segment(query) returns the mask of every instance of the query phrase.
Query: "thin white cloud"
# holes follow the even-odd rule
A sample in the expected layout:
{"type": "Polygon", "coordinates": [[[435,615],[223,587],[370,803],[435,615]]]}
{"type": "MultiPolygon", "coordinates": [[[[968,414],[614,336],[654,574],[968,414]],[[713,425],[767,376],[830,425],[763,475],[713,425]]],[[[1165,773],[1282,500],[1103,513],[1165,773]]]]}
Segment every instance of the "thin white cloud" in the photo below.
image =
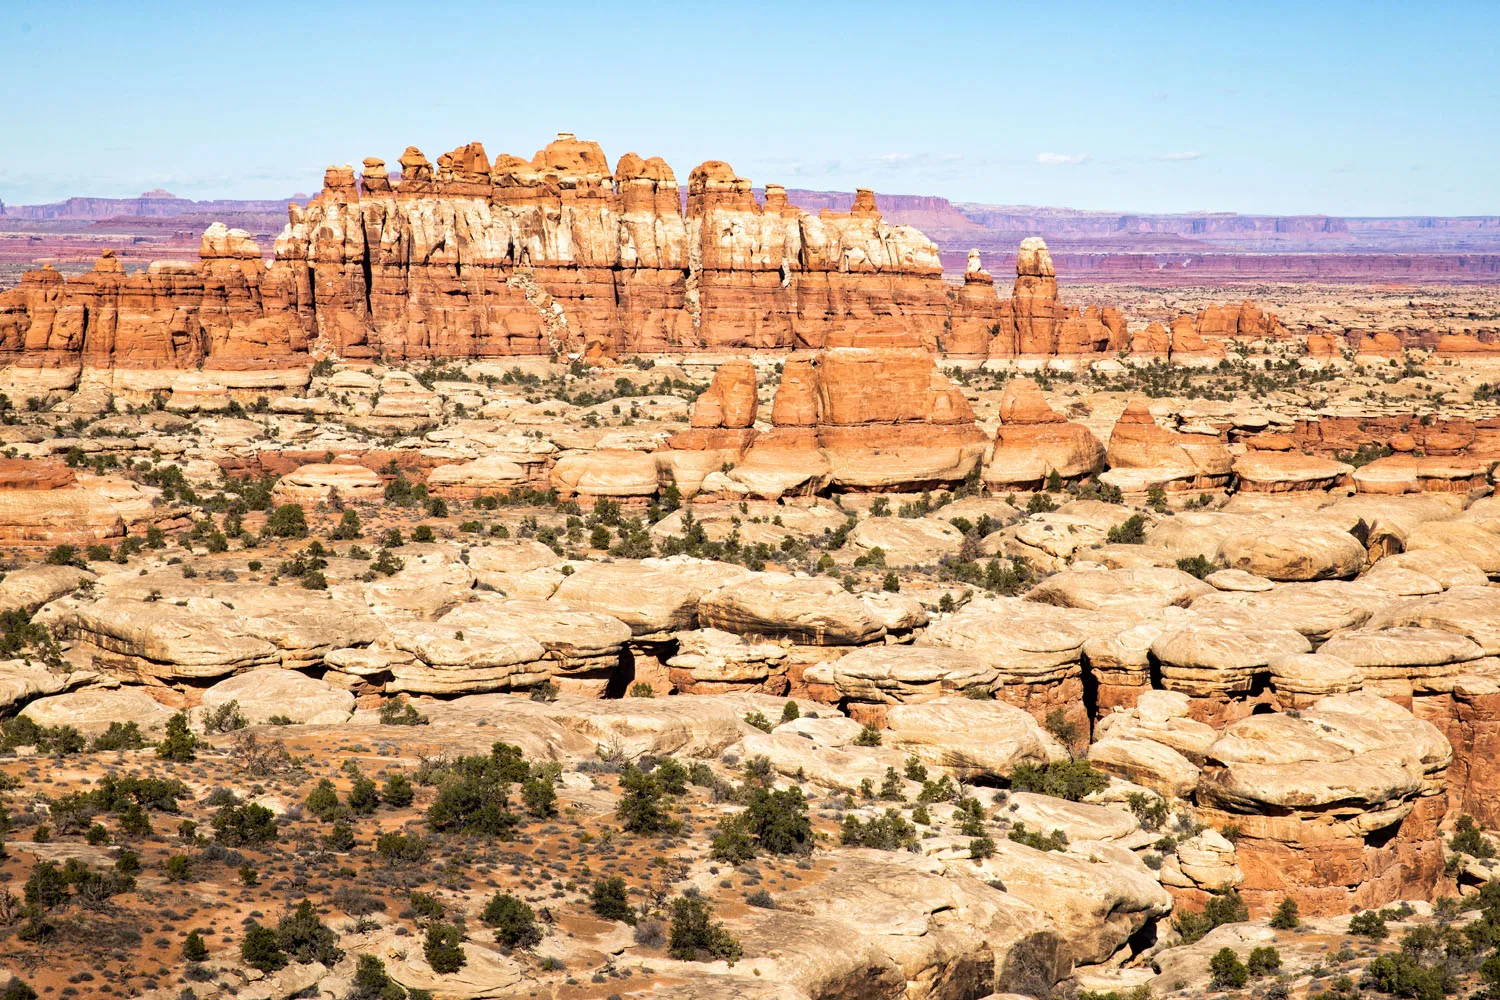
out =
{"type": "Polygon", "coordinates": [[[1182,151],[1178,152],[1169,152],[1158,155],[1156,159],[1169,162],[1180,162],[1193,161],[1203,158],[1203,153],[1196,151],[1182,151]]]}
{"type": "Polygon", "coordinates": [[[868,159],[874,162],[892,164],[907,162],[917,157],[916,154],[904,152],[890,152],[886,153],[873,153],[868,155],[868,159]]]}
{"type": "Polygon", "coordinates": [[[1071,153],[1041,152],[1036,155],[1036,163],[1046,166],[1063,166],[1080,165],[1088,162],[1091,158],[1089,154],[1071,153]]]}

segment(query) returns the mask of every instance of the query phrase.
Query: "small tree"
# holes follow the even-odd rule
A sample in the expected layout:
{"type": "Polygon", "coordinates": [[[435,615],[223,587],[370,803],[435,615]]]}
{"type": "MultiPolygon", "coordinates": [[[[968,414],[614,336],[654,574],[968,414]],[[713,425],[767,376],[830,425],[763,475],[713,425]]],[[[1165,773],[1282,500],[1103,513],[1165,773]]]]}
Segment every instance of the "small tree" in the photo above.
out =
{"type": "Polygon", "coordinates": [[[37,1000],[38,994],[30,985],[18,977],[12,977],[0,991],[0,1000],[37,1000]]]}
{"type": "Polygon", "coordinates": [[[340,807],[336,788],[329,779],[323,777],[309,793],[304,802],[304,807],[309,814],[323,821],[331,821],[339,815],[340,807]]]}
{"type": "Polygon", "coordinates": [[[1278,906],[1269,923],[1270,928],[1281,930],[1292,930],[1297,928],[1300,923],[1298,904],[1294,898],[1285,897],[1278,906]]]}
{"type": "Polygon", "coordinates": [[[521,790],[523,802],[528,813],[539,818],[549,818],[557,815],[557,795],[551,778],[545,775],[530,775],[523,783],[521,790]]]}
{"type": "Polygon", "coordinates": [[[427,927],[423,951],[427,962],[434,972],[441,974],[455,973],[467,963],[466,953],[462,947],[463,935],[455,925],[435,921],[427,927]]]}
{"type": "Polygon", "coordinates": [[[1249,970],[1230,947],[1223,947],[1211,958],[1209,967],[1211,976],[1209,988],[1215,990],[1230,990],[1243,988],[1249,980],[1249,970]]]}
{"type": "Polygon", "coordinates": [[[288,503],[275,508],[266,521],[266,533],[279,538],[302,538],[307,536],[308,531],[305,513],[300,505],[295,503],[288,503]]]}
{"type": "Polygon", "coordinates": [[[1249,974],[1254,977],[1260,977],[1274,973],[1281,967],[1281,958],[1277,949],[1271,946],[1260,946],[1252,949],[1246,960],[1246,967],[1249,974]]]}
{"type": "Polygon", "coordinates": [[[371,815],[378,809],[380,798],[379,791],[374,781],[362,774],[356,774],[346,801],[349,808],[355,815],[371,815]]]}
{"type": "Polygon", "coordinates": [[[391,979],[382,960],[375,955],[363,954],[358,957],[357,964],[350,991],[346,996],[346,1000],[404,1000],[407,996],[405,989],[391,979]]]}
{"type": "Polygon", "coordinates": [[[351,508],[345,508],[338,525],[331,534],[331,538],[335,540],[353,540],[362,537],[362,521],[357,512],[351,508]]]}
{"type": "Polygon", "coordinates": [[[626,831],[643,834],[652,834],[675,831],[680,825],[669,816],[664,805],[665,792],[657,776],[643,772],[631,764],[620,772],[620,781],[623,792],[616,812],[626,831]]]}
{"type": "Polygon", "coordinates": [[[713,959],[722,959],[732,965],[742,956],[742,948],[720,921],[714,921],[709,903],[699,895],[679,897],[673,904],[669,936],[669,954],[674,958],[687,961],[697,961],[702,953],[713,959]]]}
{"type": "Polygon", "coordinates": [[[263,972],[271,972],[283,968],[287,963],[287,957],[280,947],[277,932],[252,920],[247,930],[241,946],[242,959],[248,965],[263,972]]]}
{"type": "Polygon", "coordinates": [[[382,800],[388,805],[394,808],[403,808],[410,805],[414,798],[414,788],[404,772],[394,772],[387,778],[381,793],[382,800]]]}
{"type": "Polygon", "coordinates": [[[533,908],[513,895],[496,893],[488,902],[481,916],[482,921],[494,930],[497,942],[509,948],[532,948],[541,941],[542,933],[537,923],[533,908]]]}
{"type": "Polygon", "coordinates": [[[296,961],[303,964],[318,962],[331,967],[341,959],[343,954],[336,946],[337,936],[334,931],[321,921],[318,910],[310,900],[304,898],[292,912],[281,918],[276,929],[278,946],[296,961]]]}
{"type": "Polygon", "coordinates": [[[199,931],[195,929],[190,931],[182,947],[182,954],[184,959],[190,962],[201,962],[208,958],[209,951],[199,931]]]}
{"type": "Polygon", "coordinates": [[[594,883],[591,894],[591,910],[602,919],[622,921],[633,926],[636,922],[636,917],[629,904],[626,884],[621,877],[599,878],[594,883]]]}
{"type": "Polygon", "coordinates": [[[187,714],[180,711],[169,718],[166,725],[166,735],[156,748],[157,757],[164,760],[179,763],[192,762],[196,757],[197,738],[189,731],[187,714]]]}

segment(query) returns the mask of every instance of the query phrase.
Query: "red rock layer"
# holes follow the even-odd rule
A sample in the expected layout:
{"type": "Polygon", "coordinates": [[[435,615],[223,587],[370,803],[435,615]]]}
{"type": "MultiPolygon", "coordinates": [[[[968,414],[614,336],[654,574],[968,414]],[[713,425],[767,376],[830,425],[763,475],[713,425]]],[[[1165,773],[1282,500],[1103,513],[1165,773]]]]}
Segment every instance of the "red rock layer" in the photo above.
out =
{"type": "Polygon", "coordinates": [[[768,184],[761,202],[725,162],[709,161],[690,172],[685,212],[676,178],[666,162],[626,153],[611,170],[599,145],[564,134],[529,160],[503,154],[492,160],[477,142],[430,160],[412,146],[401,156],[398,182],[379,159],[327,170],[322,191],[304,207],[293,204],[269,266],[248,234],[216,224],[204,235],[198,263],[162,262],[131,276],[108,251],[92,273],[69,280],[47,269],[27,273],[18,287],[0,295],[0,364],[148,368],[272,368],[306,364],[312,354],[389,359],[500,356],[577,350],[594,359],[611,353],[719,349],[806,349],[919,345],[981,356],[1084,354],[1125,349],[1129,339],[1118,310],[1063,307],[1044,244],[1025,241],[1012,302],[1002,302],[976,262],[962,291],[943,284],[937,246],[914,228],[886,224],[869,190],[858,191],[848,211],[809,213],[788,203],[783,187],[768,184]]]}

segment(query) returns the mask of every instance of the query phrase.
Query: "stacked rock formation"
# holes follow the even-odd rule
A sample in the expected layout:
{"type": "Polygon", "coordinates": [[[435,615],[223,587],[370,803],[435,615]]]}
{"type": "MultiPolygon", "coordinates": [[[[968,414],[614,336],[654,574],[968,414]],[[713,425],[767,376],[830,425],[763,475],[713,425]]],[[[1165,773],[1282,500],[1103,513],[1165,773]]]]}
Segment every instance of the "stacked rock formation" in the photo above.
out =
{"type": "Polygon", "coordinates": [[[1106,475],[1108,481],[1126,491],[1142,491],[1156,484],[1171,489],[1210,488],[1224,485],[1230,478],[1233,459],[1223,441],[1216,435],[1180,433],[1157,425],[1144,401],[1132,400],[1117,421],[1111,434],[1106,455],[1110,470],[1106,475]]]}
{"type": "MultiPolygon", "coordinates": [[[[757,436],[739,463],[726,473],[712,473],[703,479],[703,488],[728,495],[764,497],[816,493],[830,486],[857,492],[940,487],[962,481],[977,466],[987,442],[963,393],[938,371],[931,354],[918,347],[863,348],[843,347],[788,358],[772,409],[773,430],[757,436]]],[[[715,442],[692,431],[669,442],[672,451],[698,440],[710,446],[715,442]]],[[[740,421],[754,415],[753,406],[737,408],[740,421]]],[[[715,410],[729,414],[716,402],[701,419],[715,419],[715,410]]],[[[689,463],[673,456],[674,468],[689,463]]],[[[733,379],[744,381],[743,368],[733,379]]]]}
{"type": "Polygon", "coordinates": [[[1041,486],[1054,475],[1064,480],[1078,479],[1102,470],[1105,456],[1104,448],[1086,427],[1071,422],[1051,408],[1035,381],[1018,377],[1007,383],[999,406],[1001,423],[983,475],[987,483],[1000,488],[1024,488],[1041,486]]]}
{"type": "MultiPolygon", "coordinates": [[[[1095,355],[1129,349],[1130,339],[1122,313],[1115,307],[1100,308],[1090,305],[1085,310],[1063,305],[1059,295],[1055,267],[1045,242],[1038,236],[1023,240],[1017,257],[1016,276],[1011,298],[998,303],[990,329],[993,333],[986,352],[992,357],[1095,355]]],[[[974,321],[985,314],[983,288],[992,279],[977,266],[977,259],[972,254],[964,288],[953,318],[954,342],[945,349],[954,354],[975,353],[974,321]]]]}

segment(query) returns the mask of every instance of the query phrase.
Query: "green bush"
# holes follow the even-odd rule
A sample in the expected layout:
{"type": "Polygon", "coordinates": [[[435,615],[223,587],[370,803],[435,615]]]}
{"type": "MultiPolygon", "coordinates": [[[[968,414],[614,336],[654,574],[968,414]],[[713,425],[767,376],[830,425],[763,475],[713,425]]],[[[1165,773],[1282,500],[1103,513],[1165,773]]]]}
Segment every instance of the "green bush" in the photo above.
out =
{"type": "Polygon", "coordinates": [[[1483,828],[1476,823],[1472,816],[1462,815],[1457,822],[1454,833],[1449,842],[1449,850],[1479,859],[1486,859],[1494,857],[1496,853],[1494,846],[1482,833],[1483,828]]]}
{"type": "Polygon", "coordinates": [[[533,908],[513,895],[497,893],[487,903],[481,915],[481,921],[494,930],[497,942],[509,948],[532,948],[541,941],[542,935],[533,908]]]}
{"type": "Polygon", "coordinates": [[[741,946],[719,921],[713,921],[709,902],[698,895],[681,897],[673,902],[668,945],[669,954],[674,958],[686,961],[698,961],[702,956],[725,961],[732,965],[743,955],[741,946]]]}
{"type": "Polygon", "coordinates": [[[1174,926],[1182,938],[1184,944],[1195,943],[1216,927],[1231,923],[1243,922],[1249,919],[1248,908],[1237,890],[1226,886],[1214,891],[1202,913],[1183,911],[1174,919],[1174,926]]]}
{"type": "Polygon", "coordinates": [[[623,793],[617,808],[617,815],[626,831],[642,834],[673,833],[680,828],[680,824],[669,816],[664,805],[666,793],[659,778],[655,775],[643,772],[633,765],[627,765],[620,773],[620,781],[623,793]]]}
{"type": "Polygon", "coordinates": [[[1268,923],[1271,928],[1281,930],[1294,930],[1300,925],[1299,907],[1295,899],[1286,896],[1281,902],[1268,923]]]}
{"type": "Polygon", "coordinates": [[[840,830],[840,842],[843,846],[866,847],[884,850],[911,849],[916,845],[916,831],[914,826],[906,821],[896,809],[888,808],[882,816],[862,822],[852,813],[844,815],[840,830]]]}
{"type": "Polygon", "coordinates": [[[1254,977],[1260,977],[1274,973],[1282,966],[1281,958],[1277,949],[1272,946],[1260,946],[1252,949],[1246,960],[1246,965],[1250,975],[1254,977]]]}
{"type": "Polygon", "coordinates": [[[323,777],[304,799],[304,808],[311,815],[326,822],[337,818],[340,812],[340,806],[337,791],[331,780],[323,777]]]}
{"type": "Polygon", "coordinates": [[[1029,831],[1023,822],[1017,822],[1007,836],[1009,840],[1042,851],[1064,851],[1069,843],[1063,830],[1056,829],[1049,835],[1045,835],[1037,831],[1029,831]]]}
{"type": "Polygon", "coordinates": [[[163,760],[180,763],[190,762],[196,759],[195,749],[197,744],[197,738],[188,730],[188,718],[185,712],[178,712],[169,718],[166,725],[166,735],[156,748],[157,756],[163,760]]]}
{"type": "Polygon", "coordinates": [[[1210,976],[1209,988],[1213,990],[1231,990],[1243,988],[1249,980],[1249,971],[1231,948],[1225,947],[1220,949],[1211,959],[1209,964],[1210,976]]]}
{"type": "Polygon", "coordinates": [[[1375,941],[1384,940],[1389,935],[1384,914],[1380,911],[1366,910],[1352,916],[1349,923],[1349,934],[1375,941]]]}
{"type": "Polygon", "coordinates": [[[423,949],[425,958],[433,971],[442,974],[455,973],[467,963],[467,957],[462,945],[463,935],[457,927],[451,924],[436,922],[427,927],[423,949]]]}
{"type": "Polygon", "coordinates": [[[404,772],[395,772],[388,776],[381,792],[381,799],[388,805],[394,808],[403,808],[410,805],[414,798],[414,788],[404,772]]]}
{"type": "Polygon", "coordinates": [[[1144,517],[1139,513],[1130,515],[1123,523],[1110,527],[1105,537],[1108,544],[1123,544],[1138,545],[1144,543],[1146,524],[1144,517]]]}
{"type": "Polygon", "coordinates": [[[633,926],[638,920],[629,904],[626,884],[620,876],[596,879],[591,892],[590,903],[592,911],[602,919],[622,921],[633,926]]]}
{"type": "Polygon", "coordinates": [[[182,947],[182,957],[189,962],[201,962],[208,958],[209,951],[199,931],[195,929],[190,931],[182,947]]]}
{"type": "Polygon", "coordinates": [[[225,805],[215,815],[212,822],[217,842],[229,847],[256,846],[275,842],[278,838],[277,822],[274,814],[264,806],[252,803],[244,806],[225,805]]]}
{"type": "Polygon", "coordinates": [[[342,951],[336,947],[337,937],[334,931],[321,921],[319,911],[309,899],[303,899],[292,912],[282,917],[275,929],[278,947],[295,961],[302,964],[319,962],[332,968],[342,957],[342,951]]]}
{"type": "Polygon", "coordinates": [[[241,958],[248,966],[267,973],[278,970],[287,965],[288,960],[280,946],[276,931],[252,920],[248,926],[241,947],[241,958]]]}
{"type": "Polygon", "coordinates": [[[286,538],[302,538],[307,536],[308,532],[306,517],[302,507],[295,503],[288,503],[275,508],[267,519],[265,532],[273,537],[286,538]]]}
{"type": "Polygon", "coordinates": [[[1041,767],[1027,763],[1016,764],[1010,777],[1012,790],[1044,794],[1075,801],[1095,792],[1101,791],[1108,786],[1108,776],[1092,767],[1086,760],[1052,761],[1041,767]]]}

